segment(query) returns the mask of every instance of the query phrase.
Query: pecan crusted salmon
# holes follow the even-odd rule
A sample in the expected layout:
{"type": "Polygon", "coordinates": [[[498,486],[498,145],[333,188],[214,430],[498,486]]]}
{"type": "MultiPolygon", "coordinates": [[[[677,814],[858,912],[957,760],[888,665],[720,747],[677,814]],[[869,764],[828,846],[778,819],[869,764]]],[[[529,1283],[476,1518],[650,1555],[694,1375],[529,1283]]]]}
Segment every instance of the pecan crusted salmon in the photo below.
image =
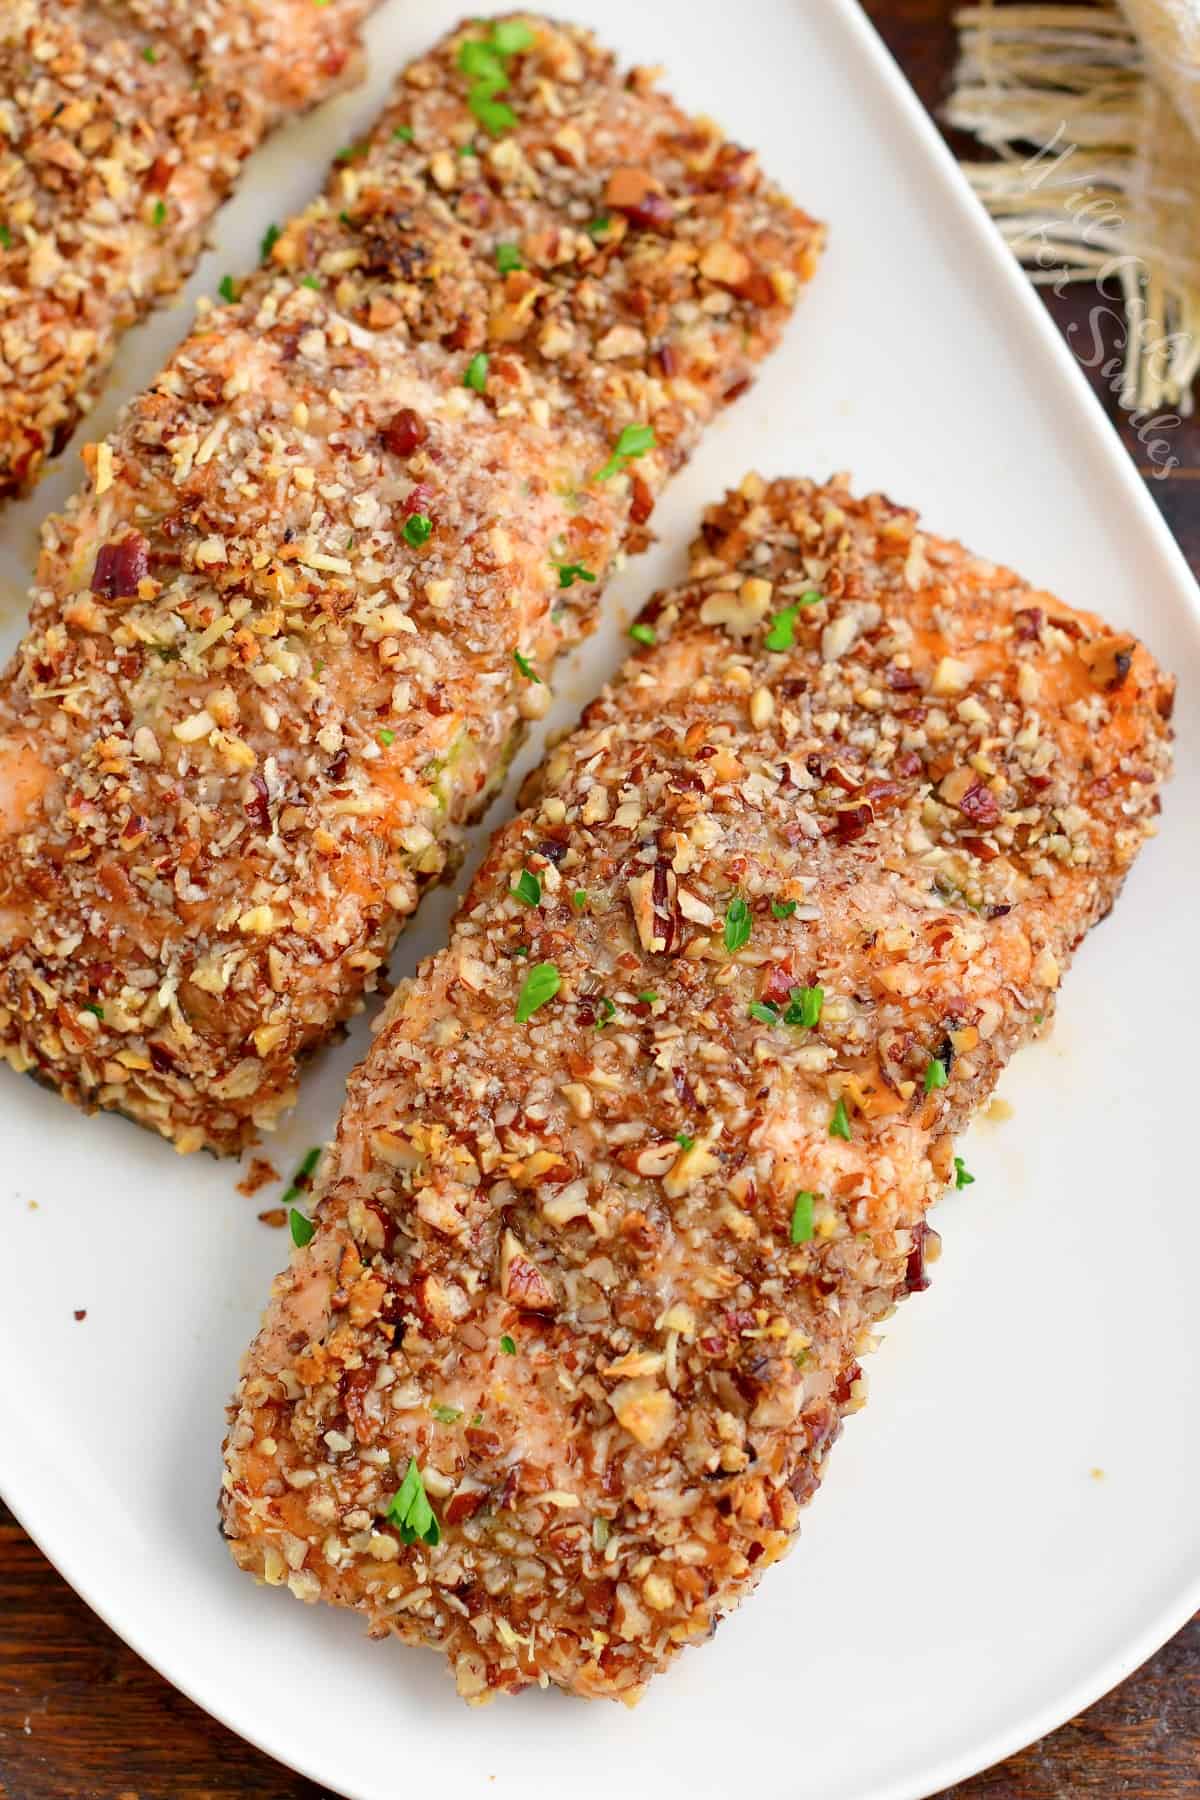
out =
{"type": "Polygon", "coordinates": [[[860,1362],[897,1300],[926,1286],[937,1241],[925,1213],[949,1181],[969,1181],[952,1139],[1012,1053],[1050,1015],[1071,952],[1110,906],[1155,817],[1169,753],[1172,686],[1138,642],[920,527],[915,512],[844,485],[751,478],[706,516],[685,584],[648,604],[642,649],[535,777],[525,811],[497,833],[443,949],[396,990],[351,1090],[319,1183],[315,1232],[280,1278],[231,1411],[221,1515],[237,1563],[267,1582],[361,1611],[373,1632],[440,1648],[471,1701],[536,1683],[631,1701],[683,1645],[700,1641],[787,1548],[843,1418],[865,1395],[860,1362]]]}
{"type": "Polygon", "coordinates": [[[30,629],[0,685],[0,1043],[9,1058],[87,1106],[116,1107],[188,1148],[237,1151],[293,1101],[299,1058],[357,1008],[423,887],[452,865],[462,828],[494,790],[524,721],[544,714],[550,661],[587,626],[614,556],[645,541],[654,498],[716,409],[746,386],[814,266],[822,234],[712,122],[691,120],[636,73],[625,79],[586,31],[516,18],[459,30],[405,72],[369,141],[351,147],[321,199],[285,228],[234,302],[209,312],[108,441],[87,449],[90,484],[46,531],[30,629]]]}
{"type": "Polygon", "coordinates": [[[202,247],[205,230],[249,152],[283,118],[311,105],[352,77],[360,57],[359,26],[370,0],[94,0],[7,0],[0,27],[0,498],[29,486],[91,404],[123,332],[186,279],[202,247]]]}

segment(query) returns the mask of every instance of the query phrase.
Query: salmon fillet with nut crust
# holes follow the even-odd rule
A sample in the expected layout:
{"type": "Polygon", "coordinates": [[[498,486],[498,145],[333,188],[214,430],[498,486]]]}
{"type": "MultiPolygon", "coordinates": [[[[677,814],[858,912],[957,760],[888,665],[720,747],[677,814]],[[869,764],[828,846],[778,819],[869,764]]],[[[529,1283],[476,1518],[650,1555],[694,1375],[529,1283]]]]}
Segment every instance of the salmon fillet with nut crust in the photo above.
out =
{"type": "Polygon", "coordinates": [[[1014,1049],[1050,1014],[1073,950],[1112,903],[1155,818],[1168,765],[1172,685],[1138,642],[920,526],[914,512],[844,484],[751,478],[706,516],[685,584],[649,603],[639,652],[542,768],[521,815],[497,833],[443,949],[397,989],[350,1093],[320,1180],[315,1230],[280,1278],[231,1412],[221,1517],[237,1563],[261,1579],[362,1612],[372,1632],[441,1649],[469,1700],[538,1683],[631,1701],[683,1645],[700,1641],[788,1548],[842,1420],[865,1395],[860,1362],[897,1300],[926,1286],[937,1241],[925,1214],[948,1182],[970,1180],[952,1145],[1014,1049]]]}
{"type": "Polygon", "coordinates": [[[283,119],[310,106],[353,77],[360,59],[359,27],[371,0],[59,0],[5,0],[0,24],[0,498],[32,485],[47,457],[56,454],[93,401],[124,331],[183,283],[201,252],[207,227],[250,151],[283,119]]]}
{"type": "Polygon", "coordinates": [[[655,498],[714,413],[747,385],[815,265],[822,230],[760,175],[753,156],[616,65],[585,31],[522,17],[459,29],[406,71],[370,137],[339,164],[323,197],[286,227],[232,304],[209,311],[108,441],[88,448],[89,485],[47,529],[29,630],[0,684],[0,1050],[78,1103],[119,1109],[189,1149],[239,1150],[294,1100],[300,1058],[358,1008],[423,888],[453,865],[462,829],[493,793],[525,721],[545,714],[553,656],[588,627],[613,558],[644,543],[655,498]]]}

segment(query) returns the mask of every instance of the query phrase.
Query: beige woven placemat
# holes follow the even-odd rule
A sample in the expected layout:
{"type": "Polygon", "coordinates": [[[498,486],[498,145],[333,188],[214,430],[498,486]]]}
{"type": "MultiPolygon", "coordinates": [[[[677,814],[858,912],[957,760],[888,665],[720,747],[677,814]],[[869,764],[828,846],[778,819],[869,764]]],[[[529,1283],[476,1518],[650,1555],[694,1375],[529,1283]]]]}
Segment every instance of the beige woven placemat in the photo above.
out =
{"type": "Polygon", "coordinates": [[[1125,407],[1150,411],[1166,406],[1190,413],[1193,384],[1200,369],[1200,0],[1122,0],[1121,5],[1072,6],[990,0],[957,13],[961,56],[945,117],[1000,154],[998,161],[963,163],[971,183],[1036,282],[1099,280],[1120,285],[1127,328],[1110,342],[1107,354],[1121,359],[1120,398],[1125,407]]]}

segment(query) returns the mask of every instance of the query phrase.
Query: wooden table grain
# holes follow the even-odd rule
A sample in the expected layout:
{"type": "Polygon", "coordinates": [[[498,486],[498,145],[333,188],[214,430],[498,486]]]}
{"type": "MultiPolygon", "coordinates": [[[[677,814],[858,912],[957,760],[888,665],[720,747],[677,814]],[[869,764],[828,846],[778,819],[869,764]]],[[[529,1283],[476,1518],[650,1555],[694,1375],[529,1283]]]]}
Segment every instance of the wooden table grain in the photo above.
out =
{"type": "MultiPolygon", "coordinates": [[[[324,1791],[244,1745],[165,1683],[104,1626],[64,1584],[0,1503],[0,1800],[323,1800],[324,1791]]],[[[1005,1763],[948,1791],[942,1800],[1179,1800],[1200,1795],[1200,1615],[1125,1684],[1055,1733],[1005,1763]]],[[[1088,376],[1194,569],[1200,568],[1200,421],[1163,421],[1148,435],[1166,444],[1152,455],[1174,464],[1165,475],[1116,403],[1099,360],[1088,376]]],[[[867,10],[925,103],[936,115],[955,56],[951,0],[865,0],[867,10]]],[[[1096,309],[1105,303],[1095,289],[1076,287],[1046,302],[1068,341],[1091,356],[1096,309]]],[[[1116,351],[1116,306],[1100,322],[1109,355],[1116,351]]],[[[952,137],[952,147],[961,152],[970,146],[952,137]]]]}

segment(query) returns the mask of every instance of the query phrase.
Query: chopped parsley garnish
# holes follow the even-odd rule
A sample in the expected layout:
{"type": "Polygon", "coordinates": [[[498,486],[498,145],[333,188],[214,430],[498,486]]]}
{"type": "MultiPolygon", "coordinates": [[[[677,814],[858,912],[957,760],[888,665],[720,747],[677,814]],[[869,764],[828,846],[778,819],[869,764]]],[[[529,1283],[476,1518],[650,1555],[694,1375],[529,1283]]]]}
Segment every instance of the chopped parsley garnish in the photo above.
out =
{"type": "Polygon", "coordinates": [[[784,1023],[791,1025],[797,1025],[810,1029],[819,1023],[823,1007],[823,987],[817,986],[790,989],[791,1002],[784,1015],[784,1023]]]}
{"type": "Polygon", "coordinates": [[[7,249],[11,248],[13,241],[11,231],[6,225],[0,224],[0,247],[7,249]]]}
{"type": "Polygon", "coordinates": [[[160,199],[155,202],[152,214],[152,219],[155,226],[160,227],[165,223],[167,216],[167,208],[165,202],[160,199]]]}
{"type": "Polygon", "coordinates": [[[395,732],[388,728],[381,728],[377,733],[378,741],[385,747],[390,747],[395,738],[395,732]]]}
{"type": "Polygon", "coordinates": [[[793,900],[771,902],[771,912],[773,917],[779,920],[787,919],[793,916],[797,909],[798,902],[793,900]]]}
{"type": "Polygon", "coordinates": [[[394,1495],[385,1515],[387,1521],[398,1529],[402,1542],[409,1544],[420,1538],[433,1547],[440,1541],[440,1527],[425,1491],[419,1467],[415,1458],[410,1458],[407,1470],[400,1487],[394,1495]]]}
{"type": "Polygon", "coordinates": [[[598,481],[603,481],[623,470],[630,460],[639,457],[655,446],[656,439],[653,427],[643,424],[629,424],[622,428],[609,459],[593,478],[598,481]]]}
{"type": "Polygon", "coordinates": [[[500,273],[506,273],[520,270],[524,267],[519,246],[513,243],[502,243],[497,245],[495,254],[497,267],[500,273]]]}
{"type": "Polygon", "coordinates": [[[142,51],[143,60],[152,65],[158,62],[159,57],[159,53],[156,47],[152,45],[145,45],[142,51]]]}
{"type": "Polygon", "coordinates": [[[393,129],[392,136],[394,140],[405,142],[412,142],[414,137],[414,132],[412,127],[408,125],[402,125],[393,129]]]}
{"type": "Polygon", "coordinates": [[[512,950],[512,957],[527,958],[530,952],[528,945],[519,945],[512,950]]]}
{"type": "Polygon", "coordinates": [[[957,1190],[961,1190],[970,1185],[974,1184],[976,1178],[967,1170],[964,1160],[960,1157],[954,1157],[955,1180],[954,1185],[957,1190]]]}
{"type": "Polygon", "coordinates": [[[470,359],[463,377],[463,385],[479,393],[483,393],[486,387],[489,359],[487,353],[479,352],[470,359]]]}
{"type": "Polygon", "coordinates": [[[523,869],[516,883],[509,890],[512,895],[527,906],[535,907],[540,904],[542,893],[541,883],[538,877],[527,869],[523,869]]]}
{"type": "Polygon", "coordinates": [[[597,1029],[602,1029],[615,1017],[617,1009],[615,1004],[608,996],[601,996],[599,1002],[600,1016],[597,1022],[597,1029]]]}
{"type": "Polygon", "coordinates": [[[790,1240],[794,1244],[810,1241],[814,1233],[814,1193],[803,1189],[795,1197],[790,1225],[790,1240]]]}
{"type": "Polygon", "coordinates": [[[218,293],[225,302],[232,303],[237,299],[235,279],[227,273],[222,279],[218,287],[218,293]]]}
{"type": "Polygon", "coordinates": [[[423,545],[430,536],[433,528],[430,516],[420,513],[414,513],[407,519],[403,528],[403,535],[408,544],[414,548],[423,545]]]}
{"type": "Polygon", "coordinates": [[[937,1089],[945,1088],[947,1084],[947,1070],[944,1062],[939,1059],[931,1058],[927,1063],[924,1076],[924,1091],[926,1096],[937,1089]]]}
{"type": "Polygon", "coordinates": [[[724,919],[724,943],[726,950],[732,953],[742,948],[750,939],[752,928],[752,921],[749,907],[744,897],[736,896],[730,902],[724,919]]]}
{"type": "Polygon", "coordinates": [[[289,1211],[289,1222],[292,1240],[297,1247],[304,1247],[310,1242],[315,1233],[316,1225],[294,1206],[289,1211]]]}
{"type": "Polygon", "coordinates": [[[260,260],[265,261],[270,257],[273,250],[281,235],[280,228],[274,223],[270,223],[261,241],[260,248],[260,260]]]}
{"type": "Polygon", "coordinates": [[[96,1003],[85,1003],[82,1010],[92,1014],[99,1020],[103,1020],[105,1017],[103,1007],[96,1003]]]}
{"type": "Polygon", "coordinates": [[[494,23],[486,39],[469,39],[461,43],[458,54],[458,67],[470,80],[467,98],[469,110],[491,135],[497,136],[517,123],[516,116],[508,105],[495,97],[509,87],[507,60],[534,42],[531,27],[518,19],[494,23]]]}
{"type": "Polygon", "coordinates": [[[645,1004],[652,1005],[656,1003],[659,997],[656,991],[647,989],[640,992],[637,997],[639,1002],[645,1004]]]}
{"type": "Polygon", "coordinates": [[[300,285],[313,290],[319,290],[320,286],[319,278],[311,274],[307,274],[301,278],[300,285]]]}
{"type": "Polygon", "coordinates": [[[555,963],[545,962],[534,965],[527,974],[518,996],[515,1013],[516,1023],[521,1024],[527,1022],[537,1010],[558,994],[560,986],[560,975],[555,963]]]}
{"type": "Polygon", "coordinates": [[[794,605],[790,605],[774,615],[764,641],[766,649],[773,652],[783,652],[793,647],[795,639],[794,622],[798,607],[794,605]]]}
{"type": "Polygon", "coordinates": [[[589,898],[587,890],[581,889],[573,890],[571,897],[571,903],[577,910],[582,911],[587,907],[589,898]]]}
{"type": "Polygon", "coordinates": [[[639,622],[630,627],[629,636],[637,642],[647,647],[652,646],[657,642],[656,633],[653,627],[648,624],[639,622]]]}
{"type": "Polygon", "coordinates": [[[334,161],[339,164],[347,164],[364,156],[367,152],[367,146],[363,144],[353,144],[340,149],[335,153],[334,161]]]}
{"type": "Polygon", "coordinates": [[[776,1025],[779,1021],[779,1013],[778,1008],[769,1003],[754,1001],[748,1007],[749,1016],[767,1025],[776,1025]]]}
{"type": "Polygon", "coordinates": [[[462,1416],[462,1409],[457,1408],[442,1404],[433,1404],[430,1410],[437,1421],[443,1424],[453,1424],[462,1416]]]}
{"type": "Polygon", "coordinates": [[[499,1347],[502,1354],[511,1356],[516,1354],[516,1346],[512,1337],[507,1334],[503,1334],[499,1341],[499,1347]]]}
{"type": "Polygon", "coordinates": [[[488,133],[494,137],[514,128],[517,122],[516,115],[506,103],[492,97],[485,83],[478,83],[468,93],[468,105],[472,113],[488,133]]]}
{"type": "Polygon", "coordinates": [[[611,224],[611,216],[607,214],[601,214],[588,223],[585,229],[591,238],[596,239],[607,232],[611,224]]]}
{"type": "Polygon", "coordinates": [[[594,583],[598,577],[584,565],[577,563],[557,564],[560,589],[569,589],[577,579],[586,583],[594,583]]]}
{"type": "Polygon", "coordinates": [[[321,1147],[318,1145],[311,1148],[305,1155],[298,1167],[281,1199],[280,1205],[286,1206],[296,1200],[307,1187],[321,1157],[321,1147]]]}
{"type": "Polygon", "coordinates": [[[538,685],[542,685],[542,678],[536,673],[530,660],[519,650],[515,650],[513,654],[515,663],[522,676],[538,685]]]}
{"type": "Polygon", "coordinates": [[[693,1148],[695,1141],[694,1137],[686,1133],[681,1132],[676,1135],[676,1141],[685,1151],[693,1148]]]}
{"type": "Polygon", "coordinates": [[[490,41],[497,54],[502,57],[509,57],[529,48],[534,41],[534,31],[523,19],[497,21],[491,28],[490,41]]]}
{"type": "Polygon", "coordinates": [[[839,1098],[835,1107],[829,1127],[829,1136],[851,1141],[851,1130],[844,1100],[839,1098]]]}

